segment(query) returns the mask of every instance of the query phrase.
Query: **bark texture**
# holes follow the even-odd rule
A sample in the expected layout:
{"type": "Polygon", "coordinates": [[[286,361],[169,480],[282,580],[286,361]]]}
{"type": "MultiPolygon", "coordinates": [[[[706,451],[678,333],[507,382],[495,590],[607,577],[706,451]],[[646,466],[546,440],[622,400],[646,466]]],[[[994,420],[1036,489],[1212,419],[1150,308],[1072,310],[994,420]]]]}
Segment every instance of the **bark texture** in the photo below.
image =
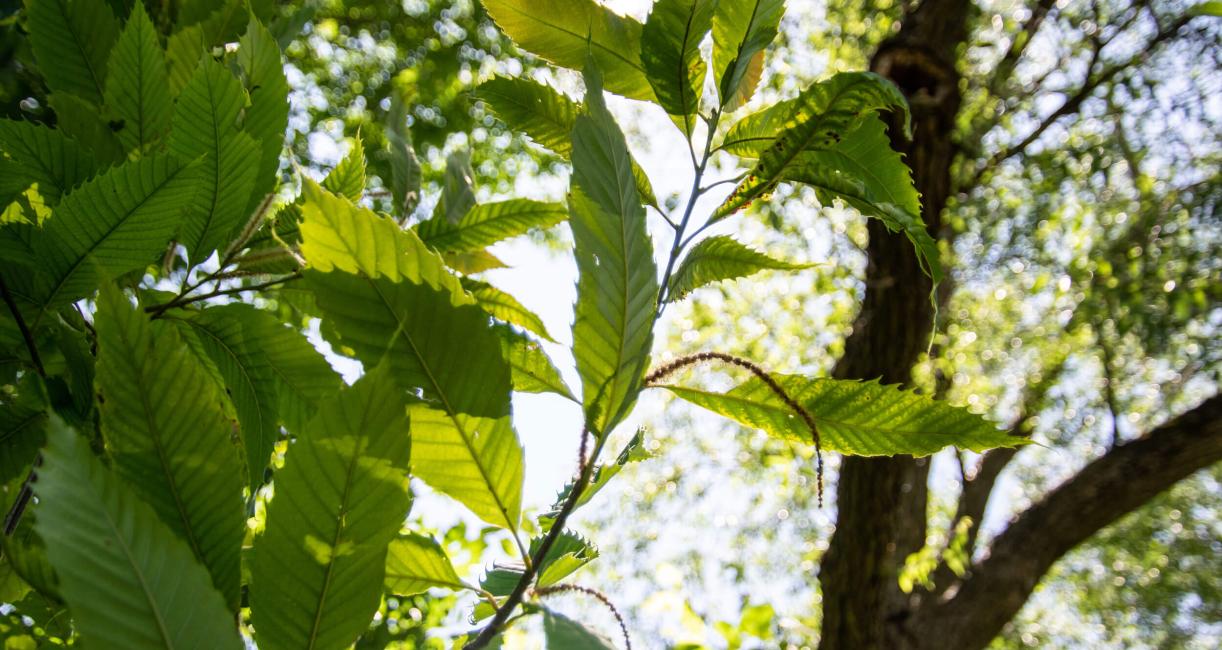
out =
{"type": "Polygon", "coordinates": [[[962,583],[948,591],[942,601],[923,606],[909,627],[913,634],[925,640],[922,646],[972,650],[985,648],[1022,607],[1042,577],[1061,556],[1097,532],[1196,471],[1222,460],[1222,396],[1215,395],[1195,408],[1157,428],[1140,439],[1119,446],[1093,462],[1018,517],[991,545],[989,555],[977,563],[962,583]]]}
{"type": "MultiPolygon", "coordinates": [[[[819,570],[823,597],[821,650],[915,650],[984,648],[1015,615],[1052,564],[1078,544],[1195,471],[1222,460],[1222,397],[1216,396],[1138,440],[1114,448],[1017,518],[965,577],[929,592],[902,593],[897,578],[906,556],[922,547],[926,538],[928,465],[925,459],[848,457],[842,462],[837,488],[837,525],[819,570]]],[[[900,130],[892,127],[893,146],[904,154],[922,198],[922,217],[935,237],[942,229],[942,216],[952,191],[951,172],[956,153],[952,137],[961,101],[956,59],[966,39],[971,0],[924,0],[913,5],[896,35],[879,47],[870,68],[894,82],[908,98],[913,114],[914,137],[910,143],[895,139],[900,130]]],[[[888,383],[908,383],[912,367],[925,347],[933,316],[929,280],[923,275],[909,242],[871,221],[864,302],[834,373],[839,378],[879,378],[888,383]]],[[[965,487],[961,512],[982,517],[995,481],[1016,452],[1002,449],[987,455],[977,475],[965,487]]],[[[1029,40],[1052,4],[1041,0],[1023,38],[1029,40]]]]}
{"type": "MultiPolygon", "coordinates": [[[[837,489],[838,524],[822,562],[823,617],[821,647],[825,650],[907,647],[901,622],[908,617],[908,598],[898,589],[897,574],[907,555],[923,546],[925,540],[928,460],[908,457],[882,458],[847,457],[842,464],[837,489]]],[[[906,17],[898,34],[882,45],[872,60],[871,69],[897,84],[911,104],[914,139],[906,143],[895,137],[901,130],[891,127],[894,148],[904,153],[922,200],[922,215],[932,234],[938,234],[951,188],[951,167],[955,152],[951,137],[961,100],[955,63],[957,46],[965,41],[969,0],[925,0],[906,17]]],[[[839,378],[881,379],[887,383],[908,383],[913,364],[926,346],[934,314],[928,298],[932,284],[923,274],[910,243],[871,220],[864,303],[834,374],[839,378]]]]}

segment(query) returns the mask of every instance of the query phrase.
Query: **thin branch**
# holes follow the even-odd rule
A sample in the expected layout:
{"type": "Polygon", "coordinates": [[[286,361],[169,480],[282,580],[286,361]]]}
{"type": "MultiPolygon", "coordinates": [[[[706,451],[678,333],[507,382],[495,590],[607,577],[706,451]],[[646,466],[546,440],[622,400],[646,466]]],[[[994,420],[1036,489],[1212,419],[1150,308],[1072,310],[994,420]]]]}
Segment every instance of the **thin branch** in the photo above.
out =
{"type": "Polygon", "coordinates": [[[1106,67],[1097,74],[1093,74],[1102,56],[1102,50],[1110,41],[1094,41],[1091,59],[1087,68],[1087,77],[1080,88],[1066,99],[1062,105],[1042,120],[1036,128],[1020,141],[994,154],[979,167],[970,180],[960,191],[968,192],[982,181],[984,175],[1009,159],[1021,154],[1049,128],[1062,118],[1076,113],[1097,88],[1147,58],[1160,46],[1178,34],[1179,30],[1195,16],[1186,15],[1178,18],[1165,28],[1160,30],[1142,49],[1139,53],[1122,62],[1106,67]]]}
{"type": "Polygon", "coordinates": [[[714,150],[712,144],[721,113],[715,110],[707,124],[707,135],[703,156],[696,168],[688,201],[681,220],[676,228],[666,267],[662,276],[656,305],[657,309],[656,316],[660,316],[665,309],[667,302],[669,281],[679,256],[686,243],[683,236],[692,216],[696,203],[702,194],[700,184],[714,150]]]}
{"type": "Polygon", "coordinates": [[[813,417],[808,410],[791,397],[787,391],[760,366],[749,360],[718,352],[704,352],[681,357],[650,372],[643,380],[644,386],[653,386],[678,370],[704,361],[717,360],[744,368],[750,371],[766,385],[787,406],[801,417],[811,432],[817,460],[817,489],[819,507],[823,506],[823,479],[824,473],[820,435],[813,417]]]}
{"type": "MultiPolygon", "coordinates": [[[[488,625],[482,629],[478,635],[464,646],[464,650],[478,650],[486,647],[505,625],[511,614],[521,602],[530,585],[534,580],[544,560],[562,532],[569,516],[575,509],[592,476],[594,462],[585,463],[566,500],[536,552],[512,591],[505,601],[496,611],[488,625]]],[[[601,436],[595,446],[594,456],[597,456],[608,436],[601,436]]],[[[583,427],[583,441],[588,434],[588,427],[583,427]]]]}
{"type": "Polygon", "coordinates": [[[34,338],[1,274],[0,276],[0,292],[5,303],[16,323],[30,355],[31,365],[40,377],[47,378],[34,338]]]}
{"type": "Polygon", "coordinates": [[[537,596],[543,597],[570,592],[576,592],[591,596],[599,601],[610,610],[619,625],[625,645],[626,650],[632,650],[631,639],[624,619],[618,610],[608,597],[596,590],[591,588],[573,584],[559,584],[535,590],[537,596]]]}
{"type": "Polygon", "coordinates": [[[204,294],[193,296],[180,296],[166,303],[145,307],[144,311],[150,314],[153,319],[159,318],[169,309],[184,306],[216,297],[263,289],[301,278],[303,274],[299,271],[286,276],[253,285],[247,285],[225,289],[220,289],[204,294]]]}
{"type": "Polygon", "coordinates": [[[1189,411],[1161,425],[1140,438],[1120,445],[1091,463],[1017,517],[992,543],[988,556],[975,564],[953,595],[919,608],[910,619],[909,629],[917,634],[936,633],[942,646],[972,650],[986,647],[1023,605],[1048,570],[1063,555],[1098,532],[1193,473],[1222,460],[1222,395],[1215,395],[1189,411]]]}

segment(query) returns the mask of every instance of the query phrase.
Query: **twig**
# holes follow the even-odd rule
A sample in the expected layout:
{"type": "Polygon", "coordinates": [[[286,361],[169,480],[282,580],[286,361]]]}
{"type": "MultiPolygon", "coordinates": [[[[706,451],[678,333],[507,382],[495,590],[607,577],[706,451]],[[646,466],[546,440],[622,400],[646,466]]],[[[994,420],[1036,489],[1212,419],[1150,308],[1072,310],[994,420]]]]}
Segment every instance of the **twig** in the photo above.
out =
{"type": "MultiPolygon", "coordinates": [[[[478,650],[487,646],[502,628],[513,611],[521,602],[530,584],[537,574],[544,560],[563,530],[569,516],[575,508],[591,477],[594,462],[585,463],[567,499],[558,513],[549,530],[513,590],[505,601],[496,611],[488,625],[471,641],[464,646],[464,650],[478,650]]],[[[596,458],[608,436],[601,436],[596,445],[594,454],[596,458]]],[[[588,427],[584,427],[582,435],[584,441],[589,433],[588,427]]]]}
{"type": "Polygon", "coordinates": [[[31,364],[39,376],[45,378],[46,374],[32,334],[25,321],[19,309],[2,276],[0,276],[0,294],[2,294],[3,300],[13,317],[23,338],[31,359],[31,364]]]}
{"type": "Polygon", "coordinates": [[[536,596],[545,597],[570,592],[576,592],[588,595],[598,600],[609,609],[619,625],[624,641],[626,650],[631,650],[632,646],[629,633],[625,622],[621,614],[608,597],[596,590],[591,588],[573,584],[559,584],[535,590],[536,596]]]}
{"type": "Polygon", "coordinates": [[[185,306],[189,304],[216,297],[249,291],[258,290],[285,283],[302,277],[301,271],[297,271],[289,275],[253,285],[248,285],[217,290],[204,294],[193,296],[180,296],[166,303],[146,307],[145,312],[151,314],[151,318],[155,319],[161,317],[168,309],[185,306]]]}
{"type": "Polygon", "coordinates": [[[681,357],[656,369],[644,378],[644,385],[653,386],[675,372],[683,368],[703,361],[718,360],[747,369],[762,381],[787,406],[801,417],[811,432],[816,454],[818,503],[821,508],[823,504],[823,478],[824,474],[820,435],[813,417],[808,410],[791,397],[786,390],[761,367],[749,360],[718,352],[703,352],[681,357]]]}
{"type": "MultiPolygon", "coordinates": [[[[2,276],[0,276],[0,294],[13,317],[23,338],[31,358],[31,364],[38,375],[42,378],[46,379],[46,373],[36,346],[35,340],[2,276]]],[[[32,485],[36,479],[36,468],[41,465],[42,457],[40,452],[34,459],[33,466],[22,484],[12,504],[3,521],[4,536],[9,536],[15,531],[26,508],[32,496],[32,485]]]]}

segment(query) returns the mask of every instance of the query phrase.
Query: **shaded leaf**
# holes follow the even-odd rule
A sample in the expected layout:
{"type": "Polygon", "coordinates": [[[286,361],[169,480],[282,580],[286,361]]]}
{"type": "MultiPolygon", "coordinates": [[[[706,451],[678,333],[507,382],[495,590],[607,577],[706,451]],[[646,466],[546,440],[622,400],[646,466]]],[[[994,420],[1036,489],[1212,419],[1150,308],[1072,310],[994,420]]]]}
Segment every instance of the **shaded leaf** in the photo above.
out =
{"type": "Polygon", "coordinates": [[[231,440],[232,424],[225,418],[215,384],[171,328],[152,329],[147,317],[133,307],[118,289],[106,288],[100,294],[96,323],[99,359],[96,372],[96,387],[100,396],[101,430],[115,470],[153,509],[159,518],[184,541],[211,573],[213,584],[235,611],[239,600],[239,552],[245,530],[239,450],[231,440]]]}
{"type": "MultiPolygon", "coordinates": [[[[116,126],[116,134],[126,150],[142,152],[164,135],[170,128],[172,109],[165,56],[160,46],[156,29],[149,18],[141,1],[137,1],[108,59],[104,98],[116,126]]],[[[72,10],[76,11],[81,3],[74,3],[72,10]]]]}
{"type": "MultiPolygon", "coordinates": [[[[594,469],[589,483],[578,498],[574,510],[587,503],[629,463],[648,459],[653,455],[643,446],[643,430],[638,430],[622,450],[613,463],[598,465],[594,469]]],[[[574,482],[569,482],[558,495],[550,510],[539,517],[540,525],[543,530],[550,530],[563,505],[568,499],[574,486],[574,482]]]]}
{"type": "Polygon", "coordinates": [[[53,92],[76,96],[96,107],[101,107],[103,100],[108,57],[119,35],[119,26],[107,2],[71,2],[67,0],[26,0],[26,26],[29,31],[30,44],[38,63],[40,72],[53,92]]]}
{"type": "Polygon", "coordinates": [[[539,343],[505,325],[501,325],[496,328],[501,337],[503,354],[510,367],[513,390],[518,392],[539,393],[552,392],[579,403],[554,365],[543,350],[539,343]]]}
{"type": "Polygon", "coordinates": [[[253,192],[247,204],[246,214],[252,214],[265,196],[273,191],[278,181],[278,170],[288,122],[288,84],[284,74],[280,49],[272,34],[256,19],[252,17],[245,33],[239,41],[238,62],[245,76],[245,87],[251,101],[246,110],[242,129],[260,144],[259,168],[253,192]]]}
{"type": "Polygon", "coordinates": [[[498,320],[516,325],[545,339],[554,342],[553,338],[549,335],[540,317],[530,311],[511,295],[489,284],[480,281],[464,278],[461,285],[473,296],[477,304],[485,311],[498,320]]]}
{"type": "MultiPolygon", "coordinates": [[[[477,91],[477,96],[488,104],[497,117],[513,130],[524,132],[538,144],[567,159],[571,156],[572,148],[571,134],[580,107],[566,96],[547,86],[526,79],[497,77],[482,84],[477,91]]],[[[632,174],[643,201],[647,205],[658,206],[657,200],[648,177],[635,160],[631,160],[632,174]]]]}
{"type": "Polygon", "coordinates": [[[89,648],[243,648],[230,613],[190,550],[156,515],[90,453],[88,443],[55,419],[48,434],[49,443],[35,488],[38,499],[36,527],[41,538],[53,540],[46,552],[60,579],[60,592],[69,605],[75,627],[89,648]]]}
{"type": "Polygon", "coordinates": [[[0,147],[16,164],[5,167],[6,180],[19,180],[20,185],[36,184],[38,193],[51,205],[58,203],[62,195],[66,194],[92,176],[99,166],[96,160],[87,150],[61,131],[25,121],[0,120],[0,147]]]}
{"type": "Polygon", "coordinates": [[[842,73],[808,87],[796,100],[783,128],[768,148],[761,152],[758,162],[745,179],[713,214],[712,221],[723,219],[755,200],[767,197],[778,182],[785,179],[788,172],[800,162],[802,152],[834,148],[855,126],[862,116],[876,111],[890,109],[901,111],[904,117],[904,125],[908,124],[907,104],[902,94],[892,83],[873,73],[842,73]]]}
{"type": "Polygon", "coordinates": [[[201,192],[197,200],[199,206],[183,224],[179,240],[187,247],[192,263],[202,262],[214,250],[223,249],[248,217],[247,209],[259,170],[259,145],[238,127],[239,117],[247,101],[246,93],[237,79],[219,62],[204,55],[180,95],[174,109],[173,128],[169,142],[170,151],[185,161],[203,156],[201,192]]]}
{"type": "Polygon", "coordinates": [[[409,511],[408,468],[410,445],[405,396],[381,366],[321,406],[306,430],[287,450],[285,464],[275,477],[275,495],[268,507],[266,532],[255,540],[250,563],[250,594],[252,617],[261,649],[339,649],[349,647],[368,626],[381,600],[388,546],[409,511]]]}
{"type": "Polygon", "coordinates": [[[615,645],[604,637],[589,630],[581,624],[565,616],[544,608],[544,630],[548,650],[614,650],[615,645]]]}
{"type": "Polygon", "coordinates": [[[192,205],[200,184],[200,163],[183,165],[174,158],[165,155],[129,162],[100,174],[65,196],[55,208],[40,237],[33,243],[47,281],[34,290],[34,297],[41,305],[53,307],[70,303],[93,292],[99,281],[98,271],[111,277],[144,267],[162,253],[178,227],[184,212],[192,205]]]}

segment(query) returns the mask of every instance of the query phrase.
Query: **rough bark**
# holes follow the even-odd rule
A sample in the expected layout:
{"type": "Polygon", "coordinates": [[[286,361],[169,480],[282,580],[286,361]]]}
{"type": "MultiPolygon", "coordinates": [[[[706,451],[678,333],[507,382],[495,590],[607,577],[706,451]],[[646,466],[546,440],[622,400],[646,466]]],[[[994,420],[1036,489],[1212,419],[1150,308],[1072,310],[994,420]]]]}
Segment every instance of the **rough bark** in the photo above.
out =
{"type": "MultiPolygon", "coordinates": [[[[921,547],[925,540],[928,460],[908,457],[882,458],[849,457],[842,462],[837,490],[837,526],[821,565],[820,577],[823,593],[823,620],[820,647],[826,650],[846,649],[899,648],[911,645],[901,634],[909,605],[906,597],[897,587],[897,573],[907,555],[921,547]]],[[[899,129],[891,128],[895,148],[904,153],[922,197],[922,215],[933,235],[941,230],[941,216],[950,193],[954,148],[951,136],[961,100],[955,64],[957,47],[965,41],[969,0],[925,0],[905,18],[898,34],[882,45],[871,62],[871,69],[893,81],[905,94],[912,108],[914,135],[911,143],[898,140],[899,129]]],[[[879,378],[888,383],[908,383],[913,364],[925,349],[934,316],[929,300],[931,284],[921,271],[910,242],[871,221],[864,303],[834,374],[842,378],[879,378]]]]}
{"type": "Polygon", "coordinates": [[[1059,558],[1089,537],[1191,474],[1222,460],[1222,395],[1215,395],[1190,411],[1162,425],[1140,439],[1119,446],[1093,462],[1025,512],[994,541],[987,557],[976,564],[958,589],[947,593],[942,601],[922,608],[909,625],[912,634],[924,639],[923,648],[984,649],[1021,608],[1041,578],[1059,558]]]}

